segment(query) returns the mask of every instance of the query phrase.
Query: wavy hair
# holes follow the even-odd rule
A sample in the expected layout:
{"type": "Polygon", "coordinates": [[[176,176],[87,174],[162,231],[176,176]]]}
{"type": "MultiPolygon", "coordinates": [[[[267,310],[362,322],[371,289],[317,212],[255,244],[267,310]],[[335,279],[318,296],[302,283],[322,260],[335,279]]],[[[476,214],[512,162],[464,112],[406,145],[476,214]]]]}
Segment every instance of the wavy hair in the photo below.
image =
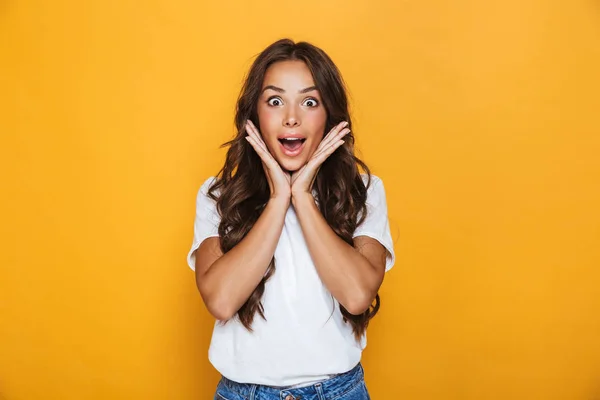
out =
{"type": "MultiPolygon", "coordinates": [[[[260,157],[246,140],[245,123],[248,119],[258,126],[257,106],[266,71],[272,64],[282,61],[295,60],[304,62],[310,71],[321,96],[327,114],[325,134],[341,121],[348,121],[351,132],[344,137],[345,143],[326,159],[319,170],[313,186],[320,211],[333,231],[347,243],[353,246],[353,233],[367,215],[366,201],[368,188],[371,183],[371,174],[366,164],[354,155],[354,140],[345,85],[338,69],[328,55],[321,49],[307,42],[296,43],[289,39],[281,39],[270,45],[257,56],[248,72],[237,101],[235,120],[237,133],[233,139],[225,143],[221,147],[229,147],[224,165],[218,173],[218,177],[209,189],[209,195],[216,203],[221,220],[218,230],[221,249],[224,254],[238,244],[252,228],[266,205],[270,195],[270,190],[260,157]],[[366,185],[358,168],[360,167],[368,178],[366,185]]],[[[237,312],[237,316],[245,328],[251,331],[253,320],[257,312],[266,321],[261,300],[265,289],[265,284],[275,271],[275,260],[273,256],[263,278],[252,294],[237,312]]],[[[378,293],[373,304],[361,315],[352,315],[340,303],[340,310],[346,323],[350,323],[355,337],[358,341],[381,305],[378,293]]]]}

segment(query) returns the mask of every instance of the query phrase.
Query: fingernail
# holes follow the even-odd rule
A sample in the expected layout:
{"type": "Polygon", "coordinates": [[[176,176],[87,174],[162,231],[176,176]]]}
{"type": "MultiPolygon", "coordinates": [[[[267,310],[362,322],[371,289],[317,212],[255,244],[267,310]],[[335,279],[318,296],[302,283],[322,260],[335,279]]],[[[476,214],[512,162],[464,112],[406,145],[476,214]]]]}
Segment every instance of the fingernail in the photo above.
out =
{"type": "Polygon", "coordinates": [[[344,127],[348,126],[348,122],[346,121],[345,120],[342,124],[342,127],[344,127]]]}

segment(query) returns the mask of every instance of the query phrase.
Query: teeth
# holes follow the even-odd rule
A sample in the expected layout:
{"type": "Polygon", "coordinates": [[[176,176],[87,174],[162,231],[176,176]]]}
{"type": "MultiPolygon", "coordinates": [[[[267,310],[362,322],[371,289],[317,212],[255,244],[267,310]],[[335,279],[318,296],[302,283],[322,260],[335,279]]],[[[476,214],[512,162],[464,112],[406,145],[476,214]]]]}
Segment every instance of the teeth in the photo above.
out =
{"type": "Polygon", "coordinates": [[[297,140],[301,140],[301,138],[283,138],[283,140],[293,140],[291,141],[297,140]]]}

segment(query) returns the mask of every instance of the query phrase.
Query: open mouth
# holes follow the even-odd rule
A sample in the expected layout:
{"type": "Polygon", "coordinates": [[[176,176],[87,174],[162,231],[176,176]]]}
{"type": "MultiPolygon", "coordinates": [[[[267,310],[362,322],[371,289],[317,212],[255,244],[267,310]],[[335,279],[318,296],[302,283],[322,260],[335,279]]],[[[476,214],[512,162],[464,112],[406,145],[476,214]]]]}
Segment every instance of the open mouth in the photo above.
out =
{"type": "Polygon", "coordinates": [[[299,138],[280,138],[279,141],[282,145],[285,150],[290,153],[296,153],[302,146],[306,140],[307,139],[299,138]]]}

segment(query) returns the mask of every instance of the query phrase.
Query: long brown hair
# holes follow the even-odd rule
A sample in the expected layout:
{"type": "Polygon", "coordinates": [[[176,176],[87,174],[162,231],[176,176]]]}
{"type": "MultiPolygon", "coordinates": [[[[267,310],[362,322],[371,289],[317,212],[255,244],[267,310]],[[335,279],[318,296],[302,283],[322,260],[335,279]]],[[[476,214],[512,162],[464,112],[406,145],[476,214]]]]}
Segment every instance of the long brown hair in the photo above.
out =
{"type": "MultiPolygon", "coordinates": [[[[327,115],[325,132],[329,132],[339,122],[348,120],[351,131],[344,139],[345,143],[326,159],[322,165],[315,180],[314,187],[320,211],[334,232],[348,244],[353,245],[353,233],[367,215],[366,203],[367,189],[371,182],[371,174],[366,164],[354,155],[354,137],[352,131],[346,89],[339,70],[324,51],[306,42],[295,43],[289,39],[281,39],[272,44],[259,54],[251,66],[238,98],[235,119],[237,134],[233,139],[225,143],[221,147],[229,146],[225,162],[209,192],[209,196],[215,200],[221,221],[218,229],[221,249],[225,253],[238,244],[250,230],[259,217],[269,198],[270,191],[260,158],[246,140],[245,123],[248,119],[258,126],[257,106],[267,68],[274,63],[289,60],[303,61],[310,70],[325,107],[327,115]],[[366,186],[358,168],[361,167],[368,178],[366,186]]],[[[237,313],[240,321],[248,330],[252,330],[252,323],[256,312],[265,320],[263,306],[261,302],[266,282],[275,271],[275,263],[273,258],[263,279],[237,313]]],[[[353,316],[340,303],[340,309],[346,323],[350,323],[357,341],[366,330],[369,320],[379,311],[380,299],[377,294],[374,305],[362,314],[353,316]]]]}

